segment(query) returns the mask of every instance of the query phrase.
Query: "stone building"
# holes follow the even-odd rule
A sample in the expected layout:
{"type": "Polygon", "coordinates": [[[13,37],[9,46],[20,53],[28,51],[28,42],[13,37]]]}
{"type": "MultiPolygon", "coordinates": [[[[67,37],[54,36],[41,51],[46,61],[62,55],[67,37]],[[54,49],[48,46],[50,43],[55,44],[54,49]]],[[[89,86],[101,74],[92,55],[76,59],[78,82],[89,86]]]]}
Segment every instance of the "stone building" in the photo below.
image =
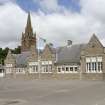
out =
{"type": "Polygon", "coordinates": [[[92,79],[103,80],[105,77],[105,47],[103,47],[103,46],[99,40],[96,36],[94,33],[90,40],[86,46],[81,52],[81,68],[82,78],[85,79],[92,79]]]}
{"type": "Polygon", "coordinates": [[[30,54],[29,52],[23,52],[20,54],[12,54],[10,50],[9,50],[8,54],[5,60],[5,76],[8,77],[13,77],[14,78],[20,76],[18,77],[23,77],[25,74],[27,70],[27,64],[28,58],[30,54]]]}
{"type": "MultiPolygon", "coordinates": [[[[12,76],[10,77],[26,77],[24,76],[31,78],[39,78],[40,75],[43,76],[44,76],[44,74],[52,74],[53,70],[54,63],[55,59],[55,50],[50,44],[46,44],[45,48],[44,49],[44,50],[37,49],[36,44],[37,40],[36,38],[36,34],[33,34],[33,29],[31,24],[31,20],[30,13],[28,15],[27,24],[25,29],[25,33],[23,34],[22,32],[21,48],[21,54],[12,54],[11,51],[9,51],[7,56],[5,60],[5,66],[6,76],[8,77],[12,76]],[[42,75],[41,74],[42,72],[42,75]]],[[[45,78],[49,76],[45,75],[45,77],[45,78]]]]}
{"type": "Polygon", "coordinates": [[[73,45],[69,45],[59,48],[57,52],[56,63],[55,62],[57,73],[56,77],[58,78],[71,79],[79,79],[80,77],[80,69],[81,61],[80,63],[81,54],[81,50],[87,45],[83,44],[77,44],[73,45]]]}
{"type": "Polygon", "coordinates": [[[27,24],[25,29],[25,33],[22,33],[21,46],[21,52],[29,51],[32,45],[34,45],[36,48],[36,34],[33,33],[33,29],[31,24],[31,20],[30,13],[28,13],[28,15],[27,24]]]}
{"type": "Polygon", "coordinates": [[[39,79],[37,78],[46,79],[67,79],[94,80],[104,80],[105,78],[105,48],[101,43],[95,34],[93,34],[88,43],[82,44],[72,44],[72,40],[68,40],[68,44],[66,46],[62,46],[57,48],[55,48],[50,44],[46,43],[45,48],[42,50],[38,49],[37,47],[37,43],[36,34],[33,34],[33,29],[31,24],[31,20],[30,13],[28,15],[27,23],[24,34],[22,34],[21,50],[21,54],[12,54],[10,50],[5,60],[5,72],[7,77],[15,77],[15,78],[19,77],[30,78],[34,78],[39,79]]]}
{"type": "Polygon", "coordinates": [[[53,70],[55,61],[55,56],[56,52],[55,54],[55,49],[51,46],[48,44],[47,43],[45,47],[42,51],[38,49],[35,49],[35,46],[32,46],[30,52],[30,57],[29,55],[27,64],[28,72],[28,76],[31,78],[41,78],[39,77],[44,78],[48,78],[52,77],[54,69],[53,70]]]}

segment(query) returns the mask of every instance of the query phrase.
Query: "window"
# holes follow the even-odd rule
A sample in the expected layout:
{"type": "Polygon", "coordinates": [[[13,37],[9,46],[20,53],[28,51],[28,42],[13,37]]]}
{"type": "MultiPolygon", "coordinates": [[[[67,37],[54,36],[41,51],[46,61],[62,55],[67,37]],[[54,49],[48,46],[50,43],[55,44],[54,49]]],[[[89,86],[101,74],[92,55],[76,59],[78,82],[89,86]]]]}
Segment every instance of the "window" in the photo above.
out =
{"type": "Polygon", "coordinates": [[[59,66],[58,68],[58,72],[61,72],[61,68],[59,66]]]}
{"type": "Polygon", "coordinates": [[[29,68],[29,72],[32,73],[37,73],[38,72],[38,68],[35,64],[34,66],[30,66],[29,68]]]}
{"type": "Polygon", "coordinates": [[[86,67],[87,71],[90,71],[91,69],[91,64],[90,63],[86,63],[86,67]]]}
{"type": "Polygon", "coordinates": [[[48,65],[46,65],[46,72],[48,72],[48,65]]]}
{"type": "Polygon", "coordinates": [[[58,66],[57,69],[58,73],[77,73],[78,69],[79,69],[78,66],[74,65],[64,65],[62,66],[58,66]]]}
{"type": "Polygon", "coordinates": [[[45,73],[46,71],[46,66],[43,66],[44,70],[45,73]]]}
{"type": "Polygon", "coordinates": [[[6,73],[12,73],[12,68],[8,67],[6,70],[6,73]]]}
{"type": "Polygon", "coordinates": [[[38,72],[37,66],[33,66],[32,69],[33,72],[38,72]]]}
{"type": "Polygon", "coordinates": [[[101,61],[101,70],[103,70],[103,63],[101,61]]]}
{"type": "Polygon", "coordinates": [[[76,67],[75,67],[75,68],[76,73],[78,68],[76,67]]]}
{"type": "Polygon", "coordinates": [[[19,71],[20,72],[21,72],[20,68],[19,71]]]}
{"type": "Polygon", "coordinates": [[[62,71],[65,71],[65,69],[66,68],[62,67],[62,71]]]}
{"type": "Polygon", "coordinates": [[[91,71],[91,63],[87,63],[89,64],[89,71],[91,71]]]}
{"type": "Polygon", "coordinates": [[[57,72],[60,73],[64,73],[65,71],[65,70],[64,66],[58,66],[57,68],[57,72]]]}
{"type": "Polygon", "coordinates": [[[51,74],[52,70],[52,65],[49,65],[49,71],[51,74]]]}
{"type": "Polygon", "coordinates": [[[94,72],[92,73],[97,72],[101,72],[102,70],[102,57],[87,57],[86,60],[86,72],[94,72]]]}
{"type": "Polygon", "coordinates": [[[51,73],[52,71],[52,65],[43,65],[42,68],[42,73],[51,73]]]}
{"type": "Polygon", "coordinates": [[[96,72],[97,68],[97,64],[98,63],[94,62],[95,70],[96,72]]]}
{"type": "Polygon", "coordinates": [[[0,73],[4,72],[2,71],[4,70],[0,69],[0,73]]]}
{"type": "Polygon", "coordinates": [[[17,75],[19,73],[23,73],[21,74],[25,73],[24,68],[15,68],[16,70],[17,75]]]}
{"type": "Polygon", "coordinates": [[[102,69],[102,62],[98,62],[98,70],[101,71],[102,69]]]}
{"type": "Polygon", "coordinates": [[[66,72],[69,72],[69,68],[67,66],[66,68],[66,72]]]}
{"type": "Polygon", "coordinates": [[[96,70],[96,62],[92,62],[92,69],[94,73],[96,70]]]}
{"type": "Polygon", "coordinates": [[[73,67],[70,67],[70,71],[73,71],[73,67]]]}
{"type": "Polygon", "coordinates": [[[38,66],[36,66],[36,72],[38,72],[38,66]]]}

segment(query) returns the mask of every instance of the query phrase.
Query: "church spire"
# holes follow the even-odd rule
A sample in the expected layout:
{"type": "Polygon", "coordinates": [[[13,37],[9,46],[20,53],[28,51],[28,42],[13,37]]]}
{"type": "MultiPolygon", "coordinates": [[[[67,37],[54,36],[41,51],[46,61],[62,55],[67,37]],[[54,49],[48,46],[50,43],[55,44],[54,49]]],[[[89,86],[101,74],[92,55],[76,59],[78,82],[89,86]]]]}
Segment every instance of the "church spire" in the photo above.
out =
{"type": "Polygon", "coordinates": [[[33,33],[33,31],[31,23],[31,19],[30,12],[28,12],[27,25],[26,26],[25,33],[29,35],[32,35],[33,33]]]}
{"type": "Polygon", "coordinates": [[[28,14],[27,25],[27,27],[32,27],[31,24],[31,20],[30,11],[28,14]]]}
{"type": "Polygon", "coordinates": [[[28,14],[27,23],[25,29],[25,33],[22,33],[21,46],[21,52],[28,51],[30,50],[31,46],[35,46],[36,49],[36,33],[34,36],[33,29],[31,24],[31,20],[30,11],[28,14]]]}

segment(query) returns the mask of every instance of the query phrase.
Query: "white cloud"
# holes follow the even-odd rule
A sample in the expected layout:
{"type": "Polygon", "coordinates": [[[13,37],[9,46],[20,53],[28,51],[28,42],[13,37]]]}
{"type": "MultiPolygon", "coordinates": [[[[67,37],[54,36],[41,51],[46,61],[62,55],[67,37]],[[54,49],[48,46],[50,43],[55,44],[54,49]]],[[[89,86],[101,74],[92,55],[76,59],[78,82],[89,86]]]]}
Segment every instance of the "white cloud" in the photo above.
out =
{"type": "Polygon", "coordinates": [[[36,14],[33,15],[33,21],[34,27],[38,27],[37,29],[35,28],[37,30],[38,34],[45,38],[46,38],[50,41],[54,41],[52,42],[55,43],[59,45],[64,45],[64,42],[66,45],[66,40],[70,39],[76,42],[76,41],[80,41],[81,38],[84,38],[86,37],[84,36],[79,35],[82,33],[83,34],[87,33],[85,32],[88,31],[87,29],[83,30],[84,26],[85,24],[86,26],[87,21],[83,19],[85,18],[79,16],[78,14],[72,15],[68,16],[70,15],[55,14],[57,13],[50,15],[46,15],[42,16],[44,15],[40,16],[42,15],[37,16],[36,14]],[[77,38],[77,35],[81,36],[80,37],[80,38],[77,38]],[[36,21],[34,18],[34,17],[36,17],[36,21]]]}
{"type": "Polygon", "coordinates": [[[0,3],[4,3],[11,2],[15,2],[17,0],[0,0],[0,3]]]}
{"type": "MultiPolygon", "coordinates": [[[[105,10],[105,0],[93,0],[95,1],[87,0],[80,0],[81,10],[81,12],[79,13],[74,13],[70,11],[63,8],[65,12],[63,13],[59,13],[57,12],[52,14],[46,15],[40,15],[34,16],[38,18],[37,25],[40,27],[37,30],[41,33],[43,37],[47,37],[49,40],[54,42],[55,43],[60,45],[66,43],[66,40],[69,39],[73,40],[74,43],[82,43],[87,42],[93,33],[96,33],[100,39],[100,40],[104,38],[105,39],[104,35],[105,33],[104,28],[105,30],[105,24],[104,26],[105,18],[104,11],[102,10],[105,10]]],[[[58,3],[57,5],[57,0],[55,4],[58,6],[55,6],[59,8],[58,3]]],[[[48,3],[47,1],[47,5],[49,5],[50,0],[49,1],[48,3]]],[[[43,0],[46,1],[48,0],[43,0]]],[[[105,44],[104,42],[103,44],[105,44]]],[[[35,26],[35,23],[34,24],[35,26]]]]}
{"type": "Polygon", "coordinates": [[[57,4],[57,0],[40,0],[39,2],[41,7],[42,7],[43,10],[48,11],[58,11],[60,6],[57,4]]]}
{"type": "Polygon", "coordinates": [[[58,0],[40,0],[36,1],[38,0],[33,0],[34,2],[39,4],[41,10],[47,13],[52,12],[65,12],[66,8],[62,5],[62,6],[58,4],[58,0]]]}
{"type": "MultiPolygon", "coordinates": [[[[56,46],[61,45],[66,45],[66,41],[69,39],[73,40],[73,43],[84,43],[88,42],[89,39],[93,33],[96,33],[100,39],[103,43],[105,46],[105,35],[104,37],[105,31],[105,16],[104,12],[105,8],[105,0],[94,0],[94,2],[91,0],[80,0],[81,9],[80,13],[74,13],[62,7],[59,7],[58,3],[57,5],[57,0],[54,0],[53,3],[45,2],[49,0],[39,0],[41,1],[40,3],[42,6],[42,8],[46,8],[50,10],[58,11],[51,14],[47,14],[47,16],[43,11],[39,10],[38,13],[34,12],[32,14],[32,24],[34,28],[34,33],[36,30],[37,35],[39,35],[42,37],[46,38],[48,41],[49,42],[53,42],[56,46]],[[62,8],[64,12],[63,13],[59,12],[58,13],[59,8],[62,8]]],[[[4,46],[14,47],[19,44],[20,44],[21,34],[23,30],[24,32],[24,26],[25,28],[27,16],[25,12],[15,4],[11,3],[7,3],[7,4],[0,6],[0,47],[4,46]]]]}
{"type": "MultiPolygon", "coordinates": [[[[81,8],[82,6],[81,14],[80,15],[84,16],[85,19],[88,20],[89,26],[90,26],[92,31],[98,34],[98,35],[101,39],[102,40],[104,39],[105,41],[105,29],[104,31],[105,27],[105,16],[104,12],[105,8],[105,0],[80,0],[81,8]]],[[[102,41],[103,43],[105,46],[105,42],[102,41]]],[[[89,29],[88,33],[90,31],[89,29]]]]}
{"type": "Polygon", "coordinates": [[[0,47],[6,46],[13,47],[17,45],[9,44],[15,42],[16,42],[16,43],[20,41],[20,37],[23,30],[24,25],[26,21],[25,22],[26,17],[26,13],[19,8],[16,4],[11,3],[7,3],[7,4],[0,6],[0,44],[1,42],[0,47]]]}

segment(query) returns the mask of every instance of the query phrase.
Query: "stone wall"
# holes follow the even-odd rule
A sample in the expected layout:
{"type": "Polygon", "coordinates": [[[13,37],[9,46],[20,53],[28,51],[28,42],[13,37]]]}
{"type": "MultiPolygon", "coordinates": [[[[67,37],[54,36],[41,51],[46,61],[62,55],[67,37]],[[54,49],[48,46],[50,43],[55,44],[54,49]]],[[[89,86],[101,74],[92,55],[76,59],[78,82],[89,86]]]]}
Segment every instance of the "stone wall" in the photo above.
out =
{"type": "Polygon", "coordinates": [[[5,78],[6,76],[6,78],[21,79],[43,79],[41,80],[46,79],[50,79],[65,80],[105,80],[105,73],[81,73],[83,74],[77,73],[67,73],[69,74],[65,73],[63,74],[58,73],[54,74],[56,73],[39,73],[41,74],[37,73],[32,73],[30,74],[15,74],[17,75],[10,74],[6,74],[5,78]]]}
{"type": "Polygon", "coordinates": [[[105,80],[105,73],[83,73],[82,76],[82,80],[105,80]]]}
{"type": "Polygon", "coordinates": [[[70,73],[66,74],[68,73],[60,74],[61,73],[57,74],[59,73],[53,75],[53,79],[60,79],[73,80],[78,79],[79,81],[80,77],[80,74],[78,73],[70,73]]]}
{"type": "Polygon", "coordinates": [[[53,75],[52,73],[39,73],[41,74],[37,73],[32,73],[27,75],[26,74],[26,79],[52,79],[53,75]]]}

